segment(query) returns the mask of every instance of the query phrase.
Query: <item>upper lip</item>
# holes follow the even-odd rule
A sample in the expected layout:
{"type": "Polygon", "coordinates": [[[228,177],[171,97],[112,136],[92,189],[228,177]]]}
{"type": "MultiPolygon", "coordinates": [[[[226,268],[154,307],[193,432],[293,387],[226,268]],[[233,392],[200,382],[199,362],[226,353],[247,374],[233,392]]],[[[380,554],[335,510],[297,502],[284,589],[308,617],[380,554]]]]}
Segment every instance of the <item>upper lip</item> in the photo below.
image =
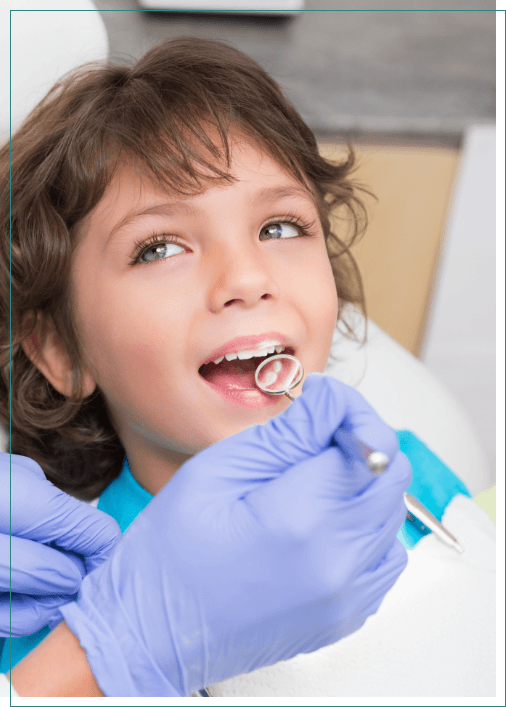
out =
{"type": "Polygon", "coordinates": [[[237,337],[225,343],[207,355],[201,365],[212,362],[230,353],[236,353],[245,351],[262,350],[268,346],[281,345],[285,347],[293,347],[286,336],[278,332],[270,332],[263,334],[237,337]]]}

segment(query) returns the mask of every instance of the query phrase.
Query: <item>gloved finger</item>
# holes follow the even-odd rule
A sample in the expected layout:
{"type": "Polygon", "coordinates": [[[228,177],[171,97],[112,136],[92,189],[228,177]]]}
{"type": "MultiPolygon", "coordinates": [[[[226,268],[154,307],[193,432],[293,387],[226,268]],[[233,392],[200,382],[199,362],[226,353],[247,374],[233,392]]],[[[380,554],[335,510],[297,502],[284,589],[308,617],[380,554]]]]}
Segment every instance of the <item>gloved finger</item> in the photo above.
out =
{"type": "Polygon", "coordinates": [[[381,522],[381,518],[385,519],[397,509],[401,508],[404,516],[408,515],[404,500],[404,495],[410,485],[412,477],[411,465],[405,454],[399,452],[391,462],[388,473],[380,476],[360,495],[361,507],[364,513],[368,513],[372,520],[378,512],[378,526],[381,522]]]}
{"type": "Polygon", "coordinates": [[[63,553],[40,543],[20,538],[0,534],[0,590],[20,593],[32,595],[71,594],[78,593],[85,571],[81,558],[70,558],[63,553]]]}
{"type": "MultiPolygon", "coordinates": [[[[348,499],[341,509],[341,516],[344,523],[352,520],[355,514],[359,512],[368,519],[365,522],[364,529],[372,529],[380,527],[395,512],[401,509],[404,519],[407,513],[404,500],[404,494],[407,490],[412,478],[411,466],[407,458],[403,453],[399,452],[390,463],[389,473],[378,477],[361,493],[348,499]]],[[[341,483],[341,490],[345,485],[341,483]]]]}
{"type": "Polygon", "coordinates": [[[339,428],[350,432],[372,449],[385,453],[389,458],[393,458],[399,450],[398,440],[392,428],[383,421],[378,414],[361,394],[355,389],[332,377],[312,372],[303,383],[303,393],[309,397],[314,396],[323,396],[322,401],[331,416],[337,414],[340,419],[339,428]],[[344,402],[344,410],[342,411],[340,397],[344,402]]]}
{"type": "Polygon", "coordinates": [[[365,558],[369,558],[367,563],[370,568],[378,567],[382,557],[388,553],[392,543],[396,544],[398,552],[406,556],[405,549],[397,540],[397,536],[401,527],[406,519],[407,511],[403,498],[398,500],[390,516],[382,526],[374,529],[370,535],[367,550],[364,554],[365,558]]]}
{"type": "Polygon", "coordinates": [[[49,542],[55,547],[82,556],[87,574],[107,559],[122,536],[118,523],[109,515],[62,492],[57,496],[53,497],[50,507],[51,513],[44,526],[46,538],[45,542],[49,542]]]}
{"type": "Polygon", "coordinates": [[[108,557],[121,535],[119,527],[113,518],[87,504],[72,497],[58,489],[46,479],[39,465],[31,459],[18,455],[13,455],[10,463],[8,455],[4,453],[0,458],[0,475],[6,489],[10,487],[10,493],[0,493],[0,532],[48,544],[53,543],[61,548],[84,556],[87,571],[91,571],[108,557]]]}
{"type": "Polygon", "coordinates": [[[25,469],[21,472],[18,468],[12,475],[12,504],[3,510],[8,514],[0,523],[0,530],[5,533],[9,532],[8,521],[11,514],[11,531],[13,535],[47,544],[51,544],[83,556],[87,571],[91,571],[108,557],[121,536],[121,532],[116,521],[110,516],[84,502],[70,496],[57,488],[45,479],[40,479],[25,469]]]}
{"type": "Polygon", "coordinates": [[[376,566],[365,571],[357,577],[354,586],[354,591],[363,598],[363,606],[360,612],[366,617],[375,614],[386,596],[407,566],[409,559],[408,553],[400,541],[396,538],[386,554],[376,566]]]}
{"type": "Polygon", "coordinates": [[[34,460],[25,456],[15,454],[9,455],[8,453],[0,452],[0,472],[3,484],[5,484],[5,476],[7,473],[11,473],[13,466],[21,467],[31,472],[40,478],[45,480],[45,476],[43,471],[39,464],[34,460]]]}
{"type": "Polygon", "coordinates": [[[10,602],[9,594],[0,594],[0,636],[5,637],[10,636],[14,638],[30,635],[37,632],[55,618],[55,610],[70,601],[76,596],[62,595],[56,595],[40,597],[12,594],[10,602]]]}
{"type": "Polygon", "coordinates": [[[346,460],[346,471],[343,475],[343,483],[348,484],[348,493],[343,495],[353,496],[365,490],[377,476],[370,470],[360,442],[373,450],[385,453],[390,461],[395,458],[399,450],[398,440],[393,430],[383,421],[360,393],[356,390],[331,377],[312,374],[305,380],[305,388],[308,393],[322,395],[328,410],[327,415],[333,416],[333,407],[341,395],[345,401],[345,412],[339,428],[333,434],[332,443],[344,452],[346,460]]]}
{"type": "Polygon", "coordinates": [[[54,550],[74,564],[82,578],[84,578],[89,570],[86,565],[86,560],[80,555],[72,551],[64,550],[58,547],[57,543],[51,543],[46,546],[54,550]]]}
{"type": "Polygon", "coordinates": [[[47,480],[40,466],[33,460],[25,456],[0,453],[0,532],[17,535],[18,531],[22,532],[25,519],[33,516],[37,518],[40,514],[40,503],[46,499],[48,491],[52,493],[53,485],[47,480]]]}
{"type": "Polygon", "coordinates": [[[341,592],[336,593],[331,601],[331,607],[326,616],[327,631],[323,625],[314,635],[312,641],[306,641],[302,652],[308,653],[329,645],[361,628],[368,618],[377,612],[385,597],[403,572],[407,564],[407,552],[396,538],[374,570],[370,568],[359,574],[349,586],[346,595],[346,611],[348,615],[347,621],[343,623],[342,618],[343,596],[341,592]],[[355,599],[355,607],[351,602],[355,599]]]}
{"type": "Polygon", "coordinates": [[[364,493],[350,498],[348,480],[339,470],[344,464],[342,452],[337,447],[330,447],[318,455],[302,461],[274,480],[258,486],[244,497],[244,506],[249,509],[253,518],[276,534],[305,538],[324,523],[336,529],[355,529],[364,534],[372,532],[383,525],[402,508],[403,517],[399,524],[399,528],[407,514],[402,495],[410,483],[411,473],[409,463],[403,454],[394,459],[391,473],[376,478],[364,493]]]}
{"type": "Polygon", "coordinates": [[[18,455],[12,455],[12,463],[9,465],[9,454],[2,454],[0,461],[0,532],[16,535],[23,533],[25,522],[37,523],[40,519],[44,512],[44,504],[57,490],[52,483],[46,479],[40,467],[34,460],[18,455]]]}
{"type": "MultiPolygon", "coordinates": [[[[332,563],[326,562],[326,558],[330,556],[331,547],[328,541],[326,547],[321,543],[322,547],[315,547],[314,552],[315,559],[322,557],[320,562],[322,576],[326,578],[327,585],[331,587],[334,582],[342,581],[343,575],[351,581],[357,576],[369,568],[379,567],[382,559],[388,552],[393,543],[397,542],[396,537],[406,517],[406,510],[403,501],[399,500],[396,509],[381,527],[363,533],[355,526],[355,536],[353,544],[353,553],[349,553],[332,563]]],[[[343,532],[336,534],[336,539],[342,536],[343,532]]]]}
{"type": "Polygon", "coordinates": [[[46,478],[40,466],[32,459],[16,454],[11,455],[0,452],[0,486],[2,490],[0,497],[0,533],[17,535],[23,532],[25,520],[32,518],[36,520],[40,515],[40,502],[45,501],[49,490],[49,494],[53,493],[54,487],[46,478]]]}

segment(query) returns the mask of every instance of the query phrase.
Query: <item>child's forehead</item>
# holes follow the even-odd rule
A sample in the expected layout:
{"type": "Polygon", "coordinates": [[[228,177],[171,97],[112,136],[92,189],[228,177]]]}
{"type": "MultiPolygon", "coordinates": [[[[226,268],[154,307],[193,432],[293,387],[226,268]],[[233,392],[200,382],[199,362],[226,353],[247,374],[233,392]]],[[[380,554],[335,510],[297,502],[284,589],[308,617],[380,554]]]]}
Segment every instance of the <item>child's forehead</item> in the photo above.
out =
{"type": "Polygon", "coordinates": [[[267,148],[246,137],[231,137],[229,144],[229,162],[222,159],[220,167],[227,176],[221,178],[211,171],[199,166],[199,179],[195,183],[193,188],[180,189],[177,180],[177,169],[172,175],[153,174],[149,165],[141,160],[126,157],[118,162],[103,197],[114,206],[117,196],[128,188],[129,197],[140,203],[150,198],[163,197],[175,203],[191,201],[214,189],[218,189],[242,182],[253,190],[261,190],[267,178],[286,186],[291,185],[312,198],[314,193],[309,180],[302,181],[275,158],[267,148]]]}

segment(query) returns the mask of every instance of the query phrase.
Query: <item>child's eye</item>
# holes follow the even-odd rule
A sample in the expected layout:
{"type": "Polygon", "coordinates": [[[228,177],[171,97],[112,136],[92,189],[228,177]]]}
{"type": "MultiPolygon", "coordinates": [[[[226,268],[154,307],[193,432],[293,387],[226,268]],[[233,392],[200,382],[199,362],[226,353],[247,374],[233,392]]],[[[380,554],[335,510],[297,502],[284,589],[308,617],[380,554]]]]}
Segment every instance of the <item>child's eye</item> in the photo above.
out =
{"type": "Polygon", "coordinates": [[[184,251],[183,247],[175,242],[171,237],[152,236],[149,240],[136,244],[136,248],[131,260],[131,264],[154,262],[158,260],[165,259],[184,251]]]}
{"type": "Polygon", "coordinates": [[[294,224],[290,223],[271,223],[261,229],[259,237],[261,241],[268,240],[272,238],[277,239],[292,238],[301,235],[301,229],[294,224]]]}
{"type": "Polygon", "coordinates": [[[309,223],[303,223],[298,216],[286,214],[277,220],[267,224],[261,228],[259,239],[262,241],[273,239],[289,239],[302,236],[308,236],[315,235],[315,222],[309,223]]]}
{"type": "Polygon", "coordinates": [[[150,262],[168,257],[177,254],[179,248],[179,252],[184,251],[184,249],[176,244],[172,243],[159,243],[158,245],[150,247],[143,252],[139,258],[140,262],[150,262]]]}

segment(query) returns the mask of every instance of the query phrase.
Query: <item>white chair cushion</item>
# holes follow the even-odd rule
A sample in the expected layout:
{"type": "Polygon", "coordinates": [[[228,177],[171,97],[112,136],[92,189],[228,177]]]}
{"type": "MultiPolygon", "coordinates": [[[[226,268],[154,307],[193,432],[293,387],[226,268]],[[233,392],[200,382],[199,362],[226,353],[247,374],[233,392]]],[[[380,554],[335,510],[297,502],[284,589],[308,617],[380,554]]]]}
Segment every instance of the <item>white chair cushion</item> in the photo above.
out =
{"type": "Polygon", "coordinates": [[[91,0],[57,0],[43,5],[42,11],[40,0],[0,0],[0,14],[3,31],[0,47],[1,72],[0,89],[3,100],[0,104],[0,143],[9,138],[9,9],[14,11],[10,13],[11,29],[11,74],[12,128],[13,132],[59,78],[69,71],[88,61],[105,60],[108,54],[108,43],[106,30],[102,18],[91,0]]]}

